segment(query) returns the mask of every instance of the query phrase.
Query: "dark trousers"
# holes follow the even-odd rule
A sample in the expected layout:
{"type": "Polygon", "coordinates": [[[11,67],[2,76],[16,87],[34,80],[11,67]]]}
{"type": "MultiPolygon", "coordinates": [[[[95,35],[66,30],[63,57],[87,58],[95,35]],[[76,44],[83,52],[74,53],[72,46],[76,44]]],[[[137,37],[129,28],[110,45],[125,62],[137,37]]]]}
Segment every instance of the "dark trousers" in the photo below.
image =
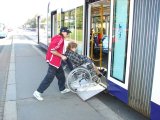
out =
{"type": "Polygon", "coordinates": [[[42,93],[49,87],[53,80],[56,75],[57,80],[58,78],[58,84],[60,92],[61,91],[65,89],[65,77],[64,72],[62,66],[61,66],[58,68],[57,68],[53,66],[49,65],[48,71],[46,76],[44,78],[37,90],[38,92],[42,93]]]}

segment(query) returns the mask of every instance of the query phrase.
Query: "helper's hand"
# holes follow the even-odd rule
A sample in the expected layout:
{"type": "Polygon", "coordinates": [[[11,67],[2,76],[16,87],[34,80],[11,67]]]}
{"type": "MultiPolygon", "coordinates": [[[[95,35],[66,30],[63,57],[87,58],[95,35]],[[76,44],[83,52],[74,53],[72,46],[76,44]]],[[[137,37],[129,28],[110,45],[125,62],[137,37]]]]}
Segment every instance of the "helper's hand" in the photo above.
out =
{"type": "Polygon", "coordinates": [[[66,60],[68,58],[66,56],[62,55],[61,59],[62,57],[62,60],[66,60]]]}

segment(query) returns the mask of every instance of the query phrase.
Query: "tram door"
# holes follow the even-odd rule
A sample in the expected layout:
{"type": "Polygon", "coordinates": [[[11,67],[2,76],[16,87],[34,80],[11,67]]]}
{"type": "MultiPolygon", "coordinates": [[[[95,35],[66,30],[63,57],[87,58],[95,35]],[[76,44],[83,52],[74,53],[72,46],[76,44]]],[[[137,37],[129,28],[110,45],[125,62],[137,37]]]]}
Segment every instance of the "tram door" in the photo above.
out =
{"type": "Polygon", "coordinates": [[[49,27],[48,32],[51,33],[51,37],[53,37],[53,36],[58,34],[61,26],[61,21],[60,23],[61,17],[61,11],[62,10],[58,9],[55,11],[51,11],[50,14],[50,21],[48,21],[48,29],[49,27]]]}
{"type": "Polygon", "coordinates": [[[96,2],[90,3],[89,8],[89,16],[90,18],[88,22],[88,28],[90,28],[90,36],[87,38],[91,40],[88,43],[88,48],[90,48],[90,50],[88,53],[90,57],[94,62],[96,65],[100,67],[100,69],[106,68],[107,70],[107,74],[106,78],[108,86],[107,89],[110,93],[114,95],[126,103],[128,102],[128,87],[129,65],[129,61],[130,52],[131,30],[129,30],[129,23],[133,23],[131,21],[130,15],[131,17],[130,10],[130,1],[133,1],[131,0],[101,0],[96,2]]]}
{"type": "Polygon", "coordinates": [[[110,12],[110,0],[100,0],[102,1],[95,2],[90,4],[89,7],[89,14],[90,18],[88,22],[89,27],[90,31],[88,47],[89,49],[89,53],[88,53],[93,62],[98,66],[100,70],[104,70],[106,73],[103,74],[106,75],[107,73],[108,60],[108,56],[109,38],[109,34],[110,12]]]}
{"type": "Polygon", "coordinates": [[[52,11],[51,14],[51,36],[53,36],[57,34],[57,11],[52,11]]]}
{"type": "MultiPolygon", "coordinates": [[[[89,48],[87,52],[88,52],[87,54],[92,60],[97,67],[99,67],[100,70],[107,71],[108,55],[108,51],[109,33],[109,26],[110,8],[110,2],[106,2],[106,0],[102,1],[103,0],[94,3],[90,3],[89,6],[89,11],[88,11],[90,19],[88,19],[88,29],[89,27],[88,41],[87,48],[89,48]]],[[[84,100],[86,100],[90,98],[103,91],[107,88],[106,83],[106,77],[104,76],[103,78],[102,76],[100,82],[93,84],[95,85],[88,86],[87,91],[83,92],[78,92],[77,94],[84,100]]]]}
{"type": "Polygon", "coordinates": [[[47,45],[48,47],[51,41],[52,36],[56,35],[57,33],[57,26],[56,28],[57,24],[57,11],[51,11],[48,13],[47,20],[47,45]]]}
{"type": "Polygon", "coordinates": [[[49,24],[50,23],[51,23],[51,36],[57,35],[58,34],[61,27],[61,9],[57,9],[56,11],[52,11],[50,12],[51,18],[50,17],[51,21],[51,22],[48,22],[48,26],[49,24]]]}
{"type": "Polygon", "coordinates": [[[129,23],[131,28],[131,15],[132,17],[131,12],[132,11],[130,5],[133,5],[129,3],[133,0],[111,0],[111,7],[110,30],[110,39],[109,48],[108,71],[107,77],[108,81],[108,91],[113,95],[114,95],[121,100],[126,103],[128,103],[128,89],[129,69],[129,62],[131,43],[131,35],[132,31],[130,27],[129,29],[129,23]]]}

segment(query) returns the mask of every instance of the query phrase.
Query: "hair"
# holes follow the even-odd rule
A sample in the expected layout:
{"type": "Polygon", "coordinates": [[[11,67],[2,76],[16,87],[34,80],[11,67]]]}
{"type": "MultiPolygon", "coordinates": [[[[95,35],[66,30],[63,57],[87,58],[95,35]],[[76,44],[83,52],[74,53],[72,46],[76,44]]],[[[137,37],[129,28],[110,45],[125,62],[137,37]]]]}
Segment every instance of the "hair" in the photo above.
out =
{"type": "Polygon", "coordinates": [[[62,32],[61,32],[58,34],[64,38],[64,34],[63,36],[62,32]]]}
{"type": "Polygon", "coordinates": [[[77,43],[76,43],[72,41],[73,42],[69,42],[67,48],[65,49],[70,50],[73,48],[77,48],[77,43]]]}

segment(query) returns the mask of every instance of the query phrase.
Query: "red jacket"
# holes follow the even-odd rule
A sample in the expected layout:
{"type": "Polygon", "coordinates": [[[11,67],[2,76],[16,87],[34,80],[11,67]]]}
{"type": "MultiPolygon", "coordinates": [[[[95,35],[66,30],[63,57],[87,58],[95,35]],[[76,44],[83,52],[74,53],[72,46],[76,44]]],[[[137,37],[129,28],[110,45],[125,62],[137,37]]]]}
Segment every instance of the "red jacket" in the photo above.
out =
{"type": "Polygon", "coordinates": [[[51,42],[48,48],[46,56],[46,62],[47,62],[51,65],[56,67],[59,68],[61,64],[61,59],[62,61],[61,57],[54,55],[50,52],[53,50],[55,50],[61,54],[63,53],[64,43],[64,39],[61,35],[57,35],[53,37],[52,36],[51,42]]]}

